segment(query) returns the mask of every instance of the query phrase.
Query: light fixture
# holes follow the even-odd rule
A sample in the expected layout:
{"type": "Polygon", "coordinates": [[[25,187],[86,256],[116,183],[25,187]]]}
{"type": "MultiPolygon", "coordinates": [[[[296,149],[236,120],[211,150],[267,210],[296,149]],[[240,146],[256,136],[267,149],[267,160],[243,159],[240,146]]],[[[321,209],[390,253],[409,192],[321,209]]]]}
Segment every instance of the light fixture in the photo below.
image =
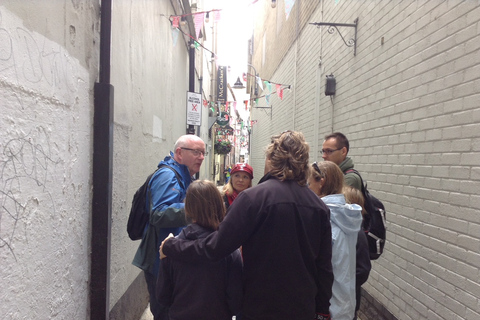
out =
{"type": "Polygon", "coordinates": [[[205,23],[209,23],[209,12],[206,12],[205,23]]]}
{"type": "Polygon", "coordinates": [[[244,89],[245,87],[241,81],[239,77],[237,77],[237,81],[235,83],[233,87],[233,89],[244,89]]]}
{"type": "Polygon", "coordinates": [[[276,0],[272,0],[271,5],[272,8],[276,8],[276,3],[277,1],[276,0]]]}
{"type": "Polygon", "coordinates": [[[330,96],[335,95],[336,87],[336,80],[333,74],[326,76],[325,95],[328,96],[330,96]]]}

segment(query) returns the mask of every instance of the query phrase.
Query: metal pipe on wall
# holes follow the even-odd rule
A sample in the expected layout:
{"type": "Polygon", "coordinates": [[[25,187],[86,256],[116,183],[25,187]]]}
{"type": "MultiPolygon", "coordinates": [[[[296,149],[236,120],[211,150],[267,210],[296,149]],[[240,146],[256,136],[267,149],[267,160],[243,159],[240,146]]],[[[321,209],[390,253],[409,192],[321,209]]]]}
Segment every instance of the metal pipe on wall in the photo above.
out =
{"type": "Polygon", "coordinates": [[[99,82],[94,84],[94,115],[93,148],[92,193],[92,200],[91,219],[92,223],[91,238],[90,298],[90,319],[102,320],[109,318],[110,266],[111,231],[112,185],[113,147],[113,115],[114,89],[110,82],[111,26],[112,0],[101,0],[100,60],[99,65],[99,82]]]}

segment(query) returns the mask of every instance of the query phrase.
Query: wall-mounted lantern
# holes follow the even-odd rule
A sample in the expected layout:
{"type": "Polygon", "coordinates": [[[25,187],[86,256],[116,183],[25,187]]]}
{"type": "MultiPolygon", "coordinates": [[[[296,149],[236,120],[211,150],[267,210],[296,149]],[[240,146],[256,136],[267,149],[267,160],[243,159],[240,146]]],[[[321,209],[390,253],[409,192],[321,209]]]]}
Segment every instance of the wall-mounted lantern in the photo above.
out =
{"type": "Polygon", "coordinates": [[[244,89],[245,87],[241,81],[239,77],[237,77],[237,81],[235,83],[233,87],[233,89],[244,89]]]}
{"type": "Polygon", "coordinates": [[[328,96],[330,96],[335,95],[336,87],[336,80],[333,74],[326,76],[325,95],[328,96]]]}

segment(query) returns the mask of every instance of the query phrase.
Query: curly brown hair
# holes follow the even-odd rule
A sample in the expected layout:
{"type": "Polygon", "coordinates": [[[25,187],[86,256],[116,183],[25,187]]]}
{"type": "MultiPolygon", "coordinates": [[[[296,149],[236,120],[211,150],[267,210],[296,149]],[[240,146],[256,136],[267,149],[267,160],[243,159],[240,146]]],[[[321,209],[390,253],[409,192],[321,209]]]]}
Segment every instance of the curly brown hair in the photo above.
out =
{"type": "Polygon", "coordinates": [[[295,181],[300,185],[306,185],[309,174],[309,146],[305,139],[303,133],[294,131],[285,131],[279,135],[273,136],[271,142],[266,149],[266,156],[270,163],[271,169],[270,174],[282,181],[291,180],[295,181]]]}
{"type": "Polygon", "coordinates": [[[218,189],[213,182],[206,180],[197,180],[192,182],[188,188],[186,193],[185,204],[185,215],[199,225],[213,230],[217,230],[220,223],[224,218],[226,212],[222,197],[218,189]]]}

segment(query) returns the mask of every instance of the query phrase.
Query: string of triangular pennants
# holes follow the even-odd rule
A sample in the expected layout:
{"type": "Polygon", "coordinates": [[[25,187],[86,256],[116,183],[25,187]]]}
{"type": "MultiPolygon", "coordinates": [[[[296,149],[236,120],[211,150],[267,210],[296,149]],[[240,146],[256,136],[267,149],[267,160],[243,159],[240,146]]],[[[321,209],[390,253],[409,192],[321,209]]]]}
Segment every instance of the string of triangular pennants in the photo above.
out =
{"type": "MultiPolygon", "coordinates": [[[[172,35],[173,45],[175,48],[178,38],[178,34],[181,33],[186,36],[193,40],[193,42],[195,49],[198,49],[198,47],[201,47],[212,54],[212,58],[217,56],[216,55],[213,51],[212,51],[204,46],[195,39],[198,39],[198,34],[196,38],[189,34],[185,32],[179,27],[178,22],[174,23],[176,19],[172,20],[172,18],[178,17],[182,17],[181,16],[170,16],[170,18],[167,18],[169,21],[172,27],[172,35]]],[[[214,11],[220,11],[218,10],[211,10],[214,11]]],[[[200,32],[201,26],[199,30],[200,32]]],[[[161,15],[164,16],[165,18],[165,15],[161,15]]]]}

